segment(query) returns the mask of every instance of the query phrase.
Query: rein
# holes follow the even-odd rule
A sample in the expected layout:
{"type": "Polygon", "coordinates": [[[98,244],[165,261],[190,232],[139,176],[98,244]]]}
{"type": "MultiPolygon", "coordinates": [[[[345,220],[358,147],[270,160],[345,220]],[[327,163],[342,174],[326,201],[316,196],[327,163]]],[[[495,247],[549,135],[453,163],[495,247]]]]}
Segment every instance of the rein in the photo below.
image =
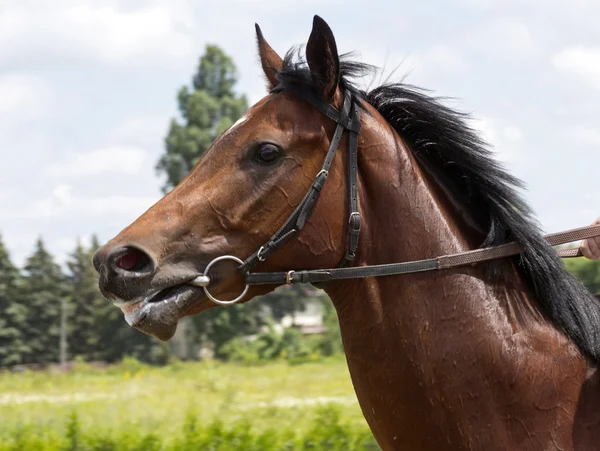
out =
{"type": "MultiPolygon", "coordinates": [[[[217,304],[226,305],[234,304],[243,298],[251,285],[278,285],[304,283],[321,283],[336,280],[409,274],[423,272],[444,270],[461,267],[520,254],[522,250],[517,242],[512,242],[501,245],[421,260],[388,264],[370,265],[346,268],[345,266],[354,260],[358,244],[361,226],[361,217],[358,206],[357,185],[357,169],[358,135],[360,131],[360,107],[352,98],[350,92],[345,92],[341,110],[337,109],[310,91],[300,90],[287,86],[284,90],[292,92],[312,105],[337,124],[336,128],[322,166],[307,193],[291,215],[274,235],[254,253],[244,261],[234,256],[227,255],[216,258],[207,265],[203,274],[188,283],[203,288],[207,297],[217,304]],[[292,270],[285,272],[268,272],[254,273],[250,271],[259,263],[263,261],[303,229],[319,198],[344,131],[348,132],[349,162],[348,166],[349,216],[348,242],[345,255],[338,268],[310,270],[292,270]],[[216,263],[223,260],[232,260],[239,264],[239,269],[245,276],[245,288],[237,298],[227,301],[217,299],[207,290],[211,280],[209,274],[210,268],[216,263]]],[[[592,225],[544,236],[549,245],[554,246],[600,236],[600,225],[592,225]]],[[[563,258],[570,258],[583,256],[579,248],[557,249],[558,255],[563,258]]],[[[284,91],[283,86],[277,86],[270,93],[278,93],[284,91]]]]}
{"type": "MultiPolygon", "coordinates": [[[[421,260],[397,263],[361,266],[357,267],[282,272],[260,273],[250,273],[246,275],[246,285],[276,284],[313,283],[325,282],[335,280],[408,274],[438,270],[444,270],[461,267],[520,254],[522,250],[517,242],[511,242],[506,244],[421,260]]],[[[552,246],[594,237],[600,235],[600,225],[593,225],[548,235],[543,238],[552,246]]],[[[583,256],[579,248],[568,248],[557,250],[558,255],[563,258],[570,258],[583,256]]]]}

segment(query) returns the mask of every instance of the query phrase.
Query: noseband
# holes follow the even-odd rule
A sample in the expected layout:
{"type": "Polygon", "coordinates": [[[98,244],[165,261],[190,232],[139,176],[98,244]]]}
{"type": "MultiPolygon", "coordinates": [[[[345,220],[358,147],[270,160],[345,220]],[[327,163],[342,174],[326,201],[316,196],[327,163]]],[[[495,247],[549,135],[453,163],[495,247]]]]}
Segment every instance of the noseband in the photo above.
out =
{"type": "MultiPolygon", "coordinates": [[[[357,187],[357,170],[358,136],[361,127],[360,120],[360,106],[349,91],[345,92],[341,110],[337,109],[310,91],[287,87],[278,86],[270,93],[290,92],[309,103],[326,116],[338,124],[335,131],[321,169],[316,176],[307,193],[293,212],[277,232],[255,252],[244,261],[234,256],[227,255],[216,258],[207,265],[203,274],[192,280],[189,284],[203,287],[207,297],[217,304],[226,305],[237,303],[245,296],[250,285],[277,285],[301,283],[322,283],[335,280],[407,274],[428,271],[450,269],[520,254],[521,249],[518,243],[512,242],[496,246],[422,260],[406,262],[345,268],[355,258],[361,227],[361,217],[358,206],[357,187]],[[302,230],[313,211],[329,173],[330,168],[344,131],[348,131],[348,151],[349,155],[348,174],[349,208],[347,250],[338,268],[299,271],[252,273],[252,269],[260,262],[264,261],[272,254],[302,230]],[[216,298],[209,292],[208,287],[211,281],[209,271],[214,264],[223,260],[233,260],[239,265],[239,269],[245,276],[245,287],[241,295],[231,301],[223,301],[216,298]]],[[[553,246],[593,237],[600,236],[600,225],[593,225],[544,236],[548,243],[553,246]]],[[[578,257],[582,255],[579,248],[558,249],[558,255],[564,258],[578,257]]]]}

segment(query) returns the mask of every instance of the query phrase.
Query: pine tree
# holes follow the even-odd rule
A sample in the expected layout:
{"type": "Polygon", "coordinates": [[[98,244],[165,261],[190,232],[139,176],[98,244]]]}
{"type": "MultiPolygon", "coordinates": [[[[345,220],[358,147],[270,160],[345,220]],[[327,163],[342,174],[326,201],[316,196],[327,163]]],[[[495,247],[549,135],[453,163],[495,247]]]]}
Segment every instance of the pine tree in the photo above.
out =
{"type": "Polygon", "coordinates": [[[69,313],[69,353],[72,358],[79,357],[89,361],[96,360],[104,360],[107,349],[102,339],[102,332],[105,327],[104,320],[112,305],[101,296],[98,287],[98,276],[92,265],[91,252],[83,247],[79,240],[67,263],[69,270],[70,291],[69,300],[70,306],[69,313]]]}
{"type": "Polygon", "coordinates": [[[29,350],[26,344],[22,328],[26,315],[26,309],[21,303],[21,277],[19,271],[12,263],[8,252],[0,235],[0,367],[21,363],[29,350]]]}
{"type": "Polygon", "coordinates": [[[178,184],[192,168],[212,143],[216,137],[232,125],[248,108],[245,96],[237,96],[232,89],[237,81],[237,69],[231,58],[215,45],[207,45],[204,55],[200,59],[197,73],[193,76],[192,91],[186,86],[182,87],[178,94],[179,109],[184,122],[182,126],[175,118],[171,121],[169,133],[165,140],[166,152],[159,161],[156,168],[159,173],[164,173],[168,178],[163,190],[167,191],[178,184]]]}
{"type": "Polygon", "coordinates": [[[44,363],[57,362],[59,358],[60,332],[61,300],[68,296],[64,276],[59,265],[55,263],[51,254],[47,251],[41,238],[37,241],[35,250],[32,256],[28,258],[25,266],[23,303],[27,310],[26,315],[26,321],[23,326],[25,333],[26,341],[31,349],[24,359],[25,363],[44,363]]]}
{"type": "MultiPolygon", "coordinates": [[[[248,108],[245,96],[238,96],[233,90],[238,78],[235,63],[221,49],[209,44],[200,59],[197,71],[193,77],[191,89],[187,87],[182,87],[178,93],[179,110],[183,120],[182,124],[173,118],[165,142],[166,148],[156,167],[157,171],[168,178],[163,190],[167,191],[177,185],[187,174],[211,145],[216,137],[232,125],[248,108]]],[[[195,347],[191,342],[208,340],[219,356],[221,347],[233,338],[257,333],[270,317],[280,318],[286,314],[302,310],[304,293],[300,287],[285,291],[280,291],[258,302],[213,309],[189,319],[185,317],[182,321],[183,330],[175,338],[186,357],[195,354],[189,350],[195,347]]]]}

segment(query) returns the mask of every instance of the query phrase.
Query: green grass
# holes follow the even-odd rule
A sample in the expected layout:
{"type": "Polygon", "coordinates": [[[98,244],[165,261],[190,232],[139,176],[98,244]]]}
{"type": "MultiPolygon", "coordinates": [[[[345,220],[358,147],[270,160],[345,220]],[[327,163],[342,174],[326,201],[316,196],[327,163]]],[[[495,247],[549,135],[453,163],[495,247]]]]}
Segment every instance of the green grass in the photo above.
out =
{"type": "Polygon", "coordinates": [[[356,401],[344,360],[293,365],[282,363],[248,366],[210,362],[194,363],[175,363],[166,367],[154,368],[131,361],[104,370],[82,365],[70,373],[32,372],[21,374],[0,373],[0,450],[252,450],[373,450],[377,449],[356,401]]]}

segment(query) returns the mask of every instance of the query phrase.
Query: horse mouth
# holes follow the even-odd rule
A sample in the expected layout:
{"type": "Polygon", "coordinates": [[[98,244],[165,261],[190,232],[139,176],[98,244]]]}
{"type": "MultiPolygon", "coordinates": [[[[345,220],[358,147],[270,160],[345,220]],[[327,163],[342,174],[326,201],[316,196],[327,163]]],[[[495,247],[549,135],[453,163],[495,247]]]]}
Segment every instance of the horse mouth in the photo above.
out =
{"type": "Polygon", "coordinates": [[[126,302],[114,302],[122,310],[126,322],[132,327],[144,333],[155,337],[163,341],[167,341],[175,334],[179,319],[184,316],[191,305],[205,297],[202,288],[183,283],[154,291],[144,297],[137,300],[126,302]]]}

